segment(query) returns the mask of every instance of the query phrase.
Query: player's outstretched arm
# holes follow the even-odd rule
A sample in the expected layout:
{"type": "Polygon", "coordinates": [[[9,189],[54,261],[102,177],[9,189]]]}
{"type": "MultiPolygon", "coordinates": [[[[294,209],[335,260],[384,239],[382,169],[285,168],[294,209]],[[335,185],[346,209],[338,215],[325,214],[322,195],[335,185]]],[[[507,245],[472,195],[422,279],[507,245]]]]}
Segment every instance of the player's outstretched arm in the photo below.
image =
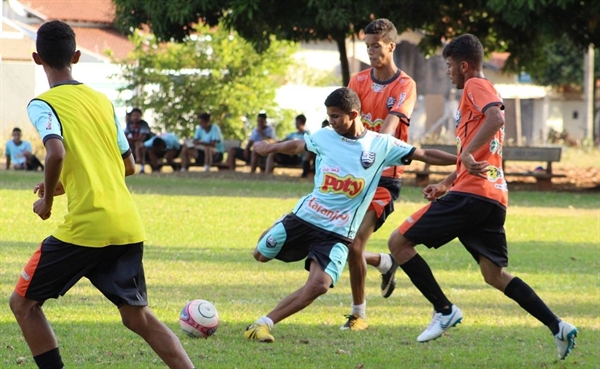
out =
{"type": "Polygon", "coordinates": [[[412,160],[422,161],[429,164],[434,165],[452,165],[456,164],[457,160],[457,156],[440,150],[432,149],[424,149],[416,148],[411,157],[412,160]]]}
{"type": "Polygon", "coordinates": [[[275,143],[270,143],[264,140],[258,142],[254,144],[254,149],[256,153],[262,156],[268,155],[272,153],[281,153],[291,155],[297,155],[303,153],[305,150],[305,140],[299,140],[287,141],[275,143]]]}

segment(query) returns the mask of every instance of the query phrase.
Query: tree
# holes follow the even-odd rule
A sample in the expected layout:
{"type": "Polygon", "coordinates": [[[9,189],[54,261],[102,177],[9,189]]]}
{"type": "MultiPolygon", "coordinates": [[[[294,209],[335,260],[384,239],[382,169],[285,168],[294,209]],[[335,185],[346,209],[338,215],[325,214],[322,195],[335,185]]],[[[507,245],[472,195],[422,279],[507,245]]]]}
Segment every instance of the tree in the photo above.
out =
{"type": "Polygon", "coordinates": [[[226,137],[246,138],[247,130],[254,125],[254,117],[263,109],[271,116],[280,116],[286,112],[279,111],[274,102],[276,89],[282,84],[292,60],[291,56],[297,49],[291,42],[272,40],[264,55],[259,55],[250,44],[234,32],[228,32],[225,26],[211,29],[207,26],[197,26],[194,34],[177,43],[172,42],[162,43],[153,35],[145,35],[137,32],[132,35],[131,39],[135,46],[134,52],[122,66],[123,77],[128,83],[121,89],[137,91],[128,104],[152,110],[157,114],[158,128],[189,136],[196,125],[195,114],[204,111],[210,112],[226,137]]]}

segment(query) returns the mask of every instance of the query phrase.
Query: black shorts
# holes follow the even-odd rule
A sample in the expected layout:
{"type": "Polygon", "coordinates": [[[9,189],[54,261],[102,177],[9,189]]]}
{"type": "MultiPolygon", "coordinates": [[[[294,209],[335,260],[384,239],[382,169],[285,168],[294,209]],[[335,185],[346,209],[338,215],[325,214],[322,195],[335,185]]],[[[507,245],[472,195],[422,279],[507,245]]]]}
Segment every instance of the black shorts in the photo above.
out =
{"type": "MultiPolygon", "coordinates": [[[[374,209],[377,215],[377,222],[374,231],[377,231],[385,222],[388,216],[394,212],[394,201],[399,200],[402,183],[402,178],[391,178],[381,177],[378,185],[378,193],[375,195],[373,200],[382,200],[386,204],[380,208],[382,209],[374,209]],[[389,197],[391,197],[391,200],[384,195],[384,199],[378,199],[379,194],[380,196],[379,188],[383,188],[389,192],[389,197]]],[[[372,203],[372,204],[369,208],[369,210],[376,205],[372,203]]]]}
{"type": "Polygon", "coordinates": [[[248,164],[250,162],[251,158],[251,152],[249,152],[248,158],[244,158],[244,153],[245,149],[240,147],[236,147],[235,150],[235,158],[245,162],[248,164]]]}
{"type": "Polygon", "coordinates": [[[399,228],[399,232],[407,239],[417,244],[423,244],[430,248],[439,248],[457,237],[467,250],[471,253],[475,260],[479,262],[479,257],[483,256],[499,267],[506,267],[508,263],[508,257],[507,244],[504,226],[506,215],[506,210],[497,204],[471,196],[451,193],[427,205],[410,216],[399,228]]]}
{"type": "Polygon", "coordinates": [[[145,278],[142,262],[143,252],[143,243],[101,247],[84,247],[63,242],[51,236],[41,243],[40,247],[30,259],[20,276],[16,286],[15,291],[23,297],[43,303],[47,299],[62,296],[83,277],[87,277],[94,286],[118,308],[124,305],[147,306],[147,298],[145,278]]]}
{"type": "Polygon", "coordinates": [[[258,242],[257,249],[263,256],[287,262],[292,262],[306,259],[305,264],[305,269],[310,272],[310,261],[315,260],[324,272],[332,278],[332,287],[336,283],[343,271],[348,253],[348,246],[351,240],[336,234],[314,226],[302,220],[293,214],[289,214],[280,221],[276,222],[273,226],[258,242]]]}
{"type": "Polygon", "coordinates": [[[302,155],[290,155],[278,153],[274,157],[274,161],[279,164],[284,165],[298,165],[302,163],[302,155]]]}
{"type": "MultiPolygon", "coordinates": [[[[204,164],[205,160],[205,154],[204,150],[197,149],[198,155],[197,153],[196,163],[200,164],[204,164]]],[[[223,159],[223,153],[219,152],[215,152],[213,155],[213,163],[220,163],[223,159]]]]}

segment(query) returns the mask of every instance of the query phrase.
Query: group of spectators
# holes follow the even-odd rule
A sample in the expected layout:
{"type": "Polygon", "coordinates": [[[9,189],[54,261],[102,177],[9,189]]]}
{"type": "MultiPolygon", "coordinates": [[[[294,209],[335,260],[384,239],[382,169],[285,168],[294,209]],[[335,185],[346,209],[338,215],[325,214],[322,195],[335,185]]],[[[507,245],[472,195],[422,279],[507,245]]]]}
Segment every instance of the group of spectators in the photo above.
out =
{"type": "MultiPolygon", "coordinates": [[[[204,171],[210,171],[211,166],[216,163],[223,163],[228,169],[235,170],[238,159],[250,167],[250,172],[254,174],[259,167],[267,173],[272,173],[275,165],[292,166],[302,166],[303,172],[301,177],[307,177],[312,170],[313,155],[293,155],[277,154],[269,155],[263,162],[253,149],[254,143],[264,140],[276,142],[275,128],[267,123],[267,115],[263,113],[258,114],[256,120],[257,125],[251,133],[245,147],[231,147],[225,153],[224,139],[220,128],[217,124],[211,123],[211,115],[205,111],[197,115],[198,125],[192,138],[182,141],[177,135],[167,132],[157,135],[153,134],[147,122],[142,119],[142,111],[138,108],[134,108],[127,115],[127,121],[125,133],[141,173],[145,173],[145,167],[148,162],[153,171],[160,171],[165,162],[172,167],[174,171],[187,172],[192,165],[203,166],[204,171]],[[174,160],[181,156],[180,164],[174,160]],[[224,164],[225,154],[228,155],[224,164]]],[[[306,128],[306,117],[301,114],[295,118],[296,131],[287,135],[282,141],[295,140],[303,140],[304,134],[311,134],[306,128]]]]}

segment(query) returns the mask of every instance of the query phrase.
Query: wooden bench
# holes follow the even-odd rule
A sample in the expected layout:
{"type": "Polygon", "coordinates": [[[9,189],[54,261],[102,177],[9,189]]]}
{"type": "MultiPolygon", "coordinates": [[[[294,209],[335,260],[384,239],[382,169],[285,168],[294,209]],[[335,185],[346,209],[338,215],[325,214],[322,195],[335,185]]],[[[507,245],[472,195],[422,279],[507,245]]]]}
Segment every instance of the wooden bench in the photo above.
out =
{"type": "MultiPolygon", "coordinates": [[[[523,172],[504,172],[504,177],[532,177],[536,179],[538,190],[548,190],[552,189],[552,178],[563,178],[567,176],[563,174],[556,174],[552,172],[552,163],[561,161],[562,146],[525,147],[507,146],[502,148],[502,166],[504,171],[506,161],[546,162],[546,167],[540,170],[536,170],[523,172]]],[[[416,174],[416,182],[418,186],[423,186],[429,184],[429,175],[435,174],[448,175],[452,171],[438,170],[432,170],[427,163],[422,170],[406,170],[405,173],[416,174]]],[[[453,145],[425,144],[421,148],[428,149],[436,149],[454,154],[456,153],[456,147],[453,145]]]]}

